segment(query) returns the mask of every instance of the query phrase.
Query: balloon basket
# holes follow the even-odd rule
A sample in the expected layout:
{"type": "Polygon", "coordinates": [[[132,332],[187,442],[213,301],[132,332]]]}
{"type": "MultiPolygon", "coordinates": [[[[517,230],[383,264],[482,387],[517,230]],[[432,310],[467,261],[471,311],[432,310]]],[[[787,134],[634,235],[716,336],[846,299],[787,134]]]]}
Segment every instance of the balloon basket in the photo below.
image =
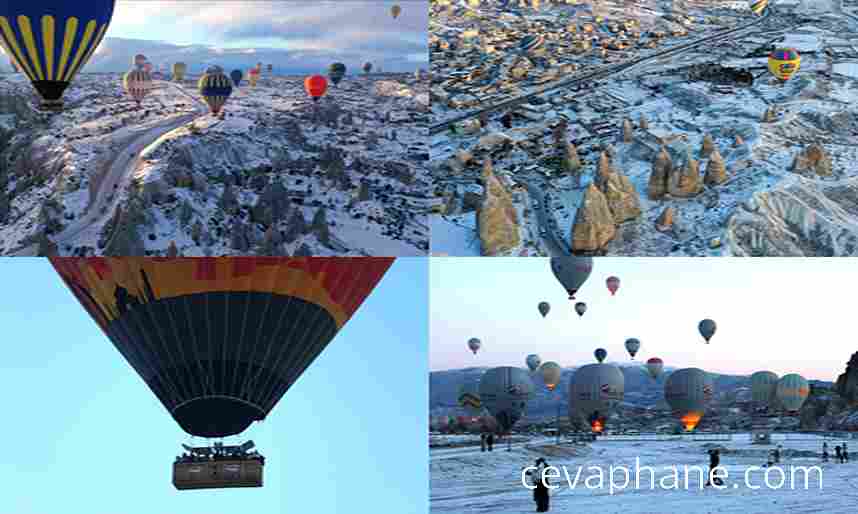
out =
{"type": "Polygon", "coordinates": [[[42,100],[40,104],[40,110],[53,113],[62,111],[65,103],[61,100],[42,100]]]}

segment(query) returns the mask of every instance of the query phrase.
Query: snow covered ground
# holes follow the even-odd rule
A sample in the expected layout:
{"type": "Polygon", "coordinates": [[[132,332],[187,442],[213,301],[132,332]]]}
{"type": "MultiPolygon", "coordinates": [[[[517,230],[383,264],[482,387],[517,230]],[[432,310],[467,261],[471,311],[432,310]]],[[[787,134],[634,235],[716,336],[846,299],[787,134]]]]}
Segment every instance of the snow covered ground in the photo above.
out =
{"type": "Polygon", "coordinates": [[[164,255],[172,244],[181,255],[270,254],[355,255],[425,255],[429,249],[428,202],[429,191],[428,148],[425,136],[428,105],[428,80],[417,81],[412,75],[348,76],[315,106],[305,95],[302,77],[264,76],[255,89],[244,83],[229,100],[222,120],[210,114],[196,89],[194,76],[179,84],[159,80],[139,111],[121,89],[119,74],[81,74],[67,93],[65,112],[51,116],[33,111],[31,90],[23,75],[0,74],[0,113],[5,123],[14,125],[8,134],[0,129],[0,156],[12,163],[12,173],[0,174],[0,254],[33,254],[49,240],[60,254],[129,254],[164,255]]]}
{"type": "Polygon", "coordinates": [[[752,445],[749,434],[719,434],[675,437],[669,436],[654,441],[644,437],[608,436],[593,443],[565,443],[558,445],[550,438],[534,438],[529,443],[516,445],[508,453],[503,445],[497,445],[492,453],[480,452],[479,447],[430,450],[431,511],[465,513],[522,513],[535,511],[531,492],[521,485],[521,471],[541,456],[557,469],[560,476],[550,482],[561,487],[552,491],[551,512],[581,512],[659,514],[676,512],[766,514],[775,512],[826,513],[853,513],[858,499],[858,459],[846,464],[822,463],[820,455],[823,442],[828,442],[829,452],[843,441],[858,450],[858,440],[846,440],[799,433],[774,433],[772,437],[773,445],[752,445]],[[700,470],[708,466],[707,448],[721,448],[721,466],[728,472],[724,489],[700,488],[700,470]],[[766,464],[768,452],[778,444],[782,446],[781,464],[768,471],[768,488],[764,469],[751,468],[766,464]],[[640,465],[654,468],[655,487],[646,469],[640,475],[640,486],[635,488],[636,458],[640,465]],[[804,473],[800,467],[819,466],[819,471],[809,471],[809,487],[805,490],[804,473]],[[680,471],[678,486],[672,487],[673,466],[680,471]],[[630,470],[630,483],[624,488],[625,476],[621,466],[630,470]],[[686,465],[688,470],[688,488],[684,487],[686,465]],[[604,474],[600,487],[597,468],[604,474]],[[612,467],[614,487],[611,491],[612,467]],[[773,488],[785,480],[780,488],[773,488]]]}

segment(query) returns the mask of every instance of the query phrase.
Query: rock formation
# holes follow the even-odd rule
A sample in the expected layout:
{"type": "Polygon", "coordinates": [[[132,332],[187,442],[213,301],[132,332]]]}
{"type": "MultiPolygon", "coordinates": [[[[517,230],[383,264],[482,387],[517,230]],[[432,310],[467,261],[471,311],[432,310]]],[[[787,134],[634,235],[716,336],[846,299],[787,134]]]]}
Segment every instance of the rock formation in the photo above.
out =
{"type": "Polygon", "coordinates": [[[511,195],[496,176],[492,172],[490,159],[485,159],[482,178],[485,189],[485,195],[477,215],[477,225],[480,237],[482,254],[486,256],[502,255],[516,248],[520,243],[518,216],[513,204],[511,195]]]}
{"type": "Polygon", "coordinates": [[[819,176],[830,176],[832,173],[832,165],[831,158],[826,151],[820,144],[814,143],[798,154],[795,159],[792,166],[793,171],[799,173],[812,172],[819,176]]]}
{"type": "Polygon", "coordinates": [[[605,196],[592,182],[585,192],[581,206],[577,210],[571,234],[571,245],[574,252],[589,253],[596,252],[604,248],[616,233],[615,221],[605,196]]]}
{"type": "Polygon", "coordinates": [[[657,219],[655,223],[655,228],[660,232],[667,232],[671,230],[673,226],[674,212],[674,208],[668,205],[662,212],[657,219]]]}
{"type": "Polygon", "coordinates": [[[711,153],[709,163],[707,164],[706,171],[704,178],[704,183],[707,185],[717,185],[726,181],[728,177],[727,178],[726,168],[722,158],[717,150],[713,150],[711,153]]]}
{"type": "Polygon", "coordinates": [[[715,149],[713,138],[708,134],[706,134],[703,139],[702,144],[700,155],[701,159],[709,157],[709,156],[715,149]]]}
{"type": "Polygon", "coordinates": [[[644,114],[641,114],[640,119],[639,125],[641,129],[646,130],[648,130],[649,126],[648,124],[648,120],[644,114]]]}
{"type": "Polygon", "coordinates": [[[603,189],[608,206],[616,223],[620,223],[637,217],[641,213],[639,196],[634,186],[628,177],[619,172],[614,172],[609,175],[603,189]]]}
{"type": "Polygon", "coordinates": [[[695,196],[701,192],[703,188],[698,162],[689,153],[683,166],[679,169],[674,169],[670,177],[668,184],[668,191],[670,195],[679,198],[686,198],[695,196]]]}
{"type": "Polygon", "coordinates": [[[622,125],[623,133],[623,142],[628,144],[633,142],[634,137],[633,127],[630,118],[625,118],[622,125]]]}
{"type": "Polygon", "coordinates": [[[852,354],[845,371],[839,375],[835,384],[834,389],[841,397],[851,404],[858,403],[858,352],[852,354]]]}
{"type": "Polygon", "coordinates": [[[657,154],[652,167],[652,171],[649,179],[648,188],[648,198],[652,200],[658,200],[663,198],[668,191],[668,187],[669,177],[671,176],[673,167],[671,159],[664,146],[662,146],[661,151],[657,154]]]}
{"type": "Polygon", "coordinates": [[[563,162],[563,169],[570,174],[577,175],[581,169],[581,162],[577,152],[577,149],[573,143],[569,142],[566,146],[566,153],[563,162]]]}

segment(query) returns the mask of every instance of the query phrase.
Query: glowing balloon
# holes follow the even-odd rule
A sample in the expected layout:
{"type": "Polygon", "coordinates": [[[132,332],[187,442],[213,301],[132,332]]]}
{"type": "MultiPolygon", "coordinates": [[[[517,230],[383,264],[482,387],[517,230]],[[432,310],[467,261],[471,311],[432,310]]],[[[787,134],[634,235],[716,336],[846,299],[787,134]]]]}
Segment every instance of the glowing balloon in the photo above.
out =
{"type": "Polygon", "coordinates": [[[320,75],[313,75],[306,78],[304,82],[305,90],[310,97],[316,102],[324,95],[327,89],[327,79],[320,75]]]}

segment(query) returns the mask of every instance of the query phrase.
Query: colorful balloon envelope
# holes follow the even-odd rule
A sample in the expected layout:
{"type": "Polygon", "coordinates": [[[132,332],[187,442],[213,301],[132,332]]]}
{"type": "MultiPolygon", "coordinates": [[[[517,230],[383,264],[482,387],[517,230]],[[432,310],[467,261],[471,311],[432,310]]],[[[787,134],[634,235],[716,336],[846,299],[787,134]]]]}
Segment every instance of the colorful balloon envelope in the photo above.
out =
{"type": "Polygon", "coordinates": [[[153,70],[153,65],[150,63],[148,62],[144,64],[143,69],[145,71],[151,74],[153,70]]]}
{"type": "Polygon", "coordinates": [[[536,371],[539,367],[541,363],[541,359],[539,355],[535,354],[531,354],[526,357],[526,364],[530,370],[532,372],[536,371]]]}
{"type": "Polygon", "coordinates": [[[717,328],[717,326],[714,320],[709,319],[705,319],[699,322],[698,327],[699,332],[704,339],[708,343],[715,333],[717,328]]]}
{"type": "Polygon", "coordinates": [[[0,41],[6,54],[12,58],[27,76],[42,99],[42,107],[49,110],[59,110],[62,106],[62,96],[79,71],[84,67],[104,37],[114,13],[115,0],[91,0],[84,2],[64,0],[3,0],[0,4],[0,41]]]}
{"type": "Polygon", "coordinates": [[[614,296],[620,285],[620,279],[614,276],[610,276],[606,281],[606,285],[612,296],[614,296]]]}
{"type": "Polygon", "coordinates": [[[334,85],[338,85],[346,73],[347,69],[345,64],[337,62],[330,65],[328,71],[329,76],[334,85]]]}
{"type": "Polygon", "coordinates": [[[141,54],[134,55],[133,62],[132,62],[135,69],[140,69],[142,70],[148,61],[148,59],[145,55],[141,54]]]}
{"type": "Polygon", "coordinates": [[[569,383],[569,412],[570,418],[579,415],[589,422],[592,430],[596,432],[602,432],[604,428],[609,415],[624,398],[624,374],[615,366],[601,363],[581,366],[572,373],[569,383]]]}
{"type": "Polygon", "coordinates": [[[577,314],[581,317],[583,316],[587,309],[587,307],[586,303],[582,302],[577,302],[574,307],[575,310],[577,314]]]}
{"type": "Polygon", "coordinates": [[[714,391],[714,385],[710,376],[703,370],[696,368],[685,368],[673,372],[667,379],[664,386],[664,393],[665,399],[673,412],[683,425],[686,431],[691,431],[698,425],[704,414],[706,407],[713,397],[714,391]]]}
{"type": "Polygon", "coordinates": [[[212,114],[218,114],[226,103],[232,92],[233,88],[231,79],[225,75],[221,70],[216,72],[204,74],[199,80],[198,87],[201,95],[209,107],[212,114]]]}
{"type": "Polygon", "coordinates": [[[529,373],[523,369],[510,367],[499,367],[487,370],[480,379],[479,392],[482,404],[499,424],[499,428],[505,433],[522,417],[528,401],[533,395],[533,385],[529,373]]]}
{"type": "Polygon", "coordinates": [[[768,0],[749,0],[749,7],[752,12],[757,15],[761,15],[765,10],[768,5],[768,0]]]}
{"type": "Polygon", "coordinates": [[[653,379],[657,379],[663,370],[663,363],[662,359],[658,358],[649,358],[646,363],[646,369],[649,374],[653,379]]]}
{"type": "Polygon", "coordinates": [[[177,258],[173,259],[124,257],[120,258],[51,258],[51,263],[72,293],[182,428],[191,435],[203,437],[225,437],[243,432],[255,421],[264,419],[273,407],[332,340],[375,288],[393,262],[393,258],[177,258]]]}
{"type": "Polygon", "coordinates": [[[553,391],[560,382],[562,370],[560,366],[555,362],[546,362],[541,367],[542,377],[546,387],[549,391],[553,391]]]}
{"type": "Polygon", "coordinates": [[[320,75],[313,75],[306,78],[304,82],[305,91],[316,103],[324,95],[327,89],[327,79],[320,75]]]}
{"type": "Polygon", "coordinates": [[[777,386],[779,379],[778,375],[769,371],[759,371],[751,374],[751,385],[752,401],[759,407],[773,407],[775,403],[777,386]]]}
{"type": "Polygon", "coordinates": [[[135,69],[126,73],[123,78],[123,88],[135,101],[139,106],[143,100],[151,90],[152,86],[152,79],[149,73],[143,70],[135,69]]]}
{"type": "Polygon", "coordinates": [[[468,342],[468,347],[473,353],[475,355],[481,347],[481,341],[477,338],[471,338],[468,342]]]}
{"type": "Polygon", "coordinates": [[[402,11],[401,7],[397,4],[398,5],[394,5],[391,9],[391,14],[394,19],[398,18],[402,11]]]}
{"type": "Polygon", "coordinates": [[[260,76],[260,69],[258,68],[251,68],[248,73],[249,83],[251,87],[255,87],[257,83],[260,76]]]}
{"type": "Polygon", "coordinates": [[[636,338],[630,338],[625,341],[625,347],[627,351],[630,355],[633,360],[635,356],[639,350],[641,345],[640,341],[636,338]]]}
{"type": "Polygon", "coordinates": [[[607,352],[604,348],[599,348],[594,351],[594,355],[597,361],[597,362],[602,363],[605,359],[607,356],[607,352]]]}
{"type": "Polygon", "coordinates": [[[553,257],[550,261],[550,265],[553,273],[558,281],[562,285],[569,295],[569,299],[574,299],[576,293],[583,285],[589,277],[592,271],[593,265],[593,261],[592,257],[553,257]]]}
{"type": "Polygon", "coordinates": [[[776,48],[770,55],[768,61],[768,69],[775,77],[782,81],[786,81],[793,77],[798,72],[800,65],[800,56],[796,50],[791,48],[776,48]]]}
{"type": "Polygon", "coordinates": [[[370,73],[373,67],[371,63],[368,62],[363,65],[363,71],[368,74],[369,73],[370,73]]]}
{"type": "Polygon", "coordinates": [[[187,64],[180,62],[173,64],[172,70],[173,74],[173,79],[176,81],[183,81],[185,77],[187,70],[187,64]]]}
{"type": "Polygon", "coordinates": [[[239,70],[234,70],[230,73],[230,77],[235,87],[239,87],[242,79],[243,77],[243,73],[239,70]]]}
{"type": "Polygon", "coordinates": [[[538,305],[538,310],[543,317],[547,316],[547,315],[550,311],[550,304],[547,302],[540,302],[538,305]]]}
{"type": "Polygon", "coordinates": [[[797,374],[787,374],[778,381],[776,388],[776,399],[785,411],[794,413],[799,411],[804,403],[809,394],[809,383],[805,378],[797,374]]]}

